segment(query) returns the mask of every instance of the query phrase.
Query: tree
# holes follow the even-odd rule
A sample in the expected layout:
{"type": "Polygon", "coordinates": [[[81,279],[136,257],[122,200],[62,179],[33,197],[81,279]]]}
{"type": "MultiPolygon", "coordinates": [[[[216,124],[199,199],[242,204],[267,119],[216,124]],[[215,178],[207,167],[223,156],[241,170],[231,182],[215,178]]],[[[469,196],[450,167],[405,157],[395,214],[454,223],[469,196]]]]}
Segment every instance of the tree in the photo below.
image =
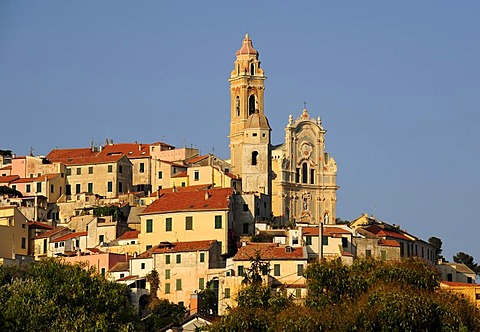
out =
{"type": "Polygon", "coordinates": [[[160,299],[152,309],[150,314],[142,321],[146,331],[157,331],[173,323],[177,324],[185,318],[187,314],[187,309],[182,305],[172,303],[165,299],[160,299]]]}
{"type": "Polygon", "coordinates": [[[95,217],[112,216],[113,216],[114,220],[122,221],[124,218],[123,214],[119,206],[113,205],[107,205],[105,206],[98,206],[93,209],[93,213],[95,217]]]}
{"type": "Polygon", "coordinates": [[[441,255],[442,251],[442,244],[443,244],[441,239],[437,237],[433,236],[428,239],[429,244],[433,246],[435,249],[435,251],[437,259],[441,259],[444,257],[441,255]]]}
{"type": "Polygon", "coordinates": [[[468,267],[478,275],[480,275],[480,266],[477,265],[479,264],[474,263],[474,257],[466,253],[462,252],[458,252],[457,254],[453,256],[453,259],[455,263],[460,263],[464,264],[468,267]]]}
{"type": "Polygon", "coordinates": [[[4,195],[10,197],[8,198],[16,197],[20,198],[23,197],[22,193],[14,189],[7,186],[0,186],[0,195],[4,195]]]}
{"type": "Polygon", "coordinates": [[[0,288],[0,330],[17,331],[43,330],[58,331],[102,330],[107,331],[134,331],[138,323],[134,308],[130,302],[129,295],[130,291],[127,286],[107,281],[92,268],[86,269],[79,265],[70,265],[56,259],[48,259],[31,263],[25,268],[20,269],[15,267],[0,269],[0,273],[3,284],[0,288]]]}

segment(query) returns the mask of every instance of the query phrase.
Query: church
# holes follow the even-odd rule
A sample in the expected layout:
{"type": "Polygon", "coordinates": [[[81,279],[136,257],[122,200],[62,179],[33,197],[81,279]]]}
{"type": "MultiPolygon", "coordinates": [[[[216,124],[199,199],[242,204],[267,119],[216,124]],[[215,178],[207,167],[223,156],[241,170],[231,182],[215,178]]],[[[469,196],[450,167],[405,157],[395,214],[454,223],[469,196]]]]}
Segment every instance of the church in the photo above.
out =
{"type": "Polygon", "coordinates": [[[248,209],[256,221],[272,218],[281,225],[306,224],[335,224],[336,216],[336,192],[338,188],[336,184],[337,165],[333,157],[325,151],[325,131],[320,118],[311,118],[306,107],[296,119],[290,114],[285,130],[285,142],[277,145],[271,144],[271,128],[264,109],[264,98],[266,77],[259,60],[259,53],[254,49],[252,41],[247,34],[237,52],[233,70],[230,75],[231,112],[229,141],[231,172],[242,179],[241,196],[245,206],[256,207],[248,209]],[[270,211],[270,216],[265,215],[264,211],[270,211]]]}

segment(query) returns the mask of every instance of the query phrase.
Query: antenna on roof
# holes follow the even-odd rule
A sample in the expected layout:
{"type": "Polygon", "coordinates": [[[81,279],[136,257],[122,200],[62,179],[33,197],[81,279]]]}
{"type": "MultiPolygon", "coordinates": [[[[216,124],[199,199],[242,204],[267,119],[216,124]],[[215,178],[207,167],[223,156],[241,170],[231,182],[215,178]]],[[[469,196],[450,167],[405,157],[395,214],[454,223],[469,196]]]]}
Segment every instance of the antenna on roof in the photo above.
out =
{"type": "Polygon", "coordinates": [[[373,215],[372,215],[375,220],[376,208],[374,205],[373,211],[373,215]]]}
{"type": "Polygon", "coordinates": [[[304,104],[304,109],[306,109],[307,103],[305,100],[303,104],[304,104]]]}
{"type": "Polygon", "coordinates": [[[35,155],[33,154],[34,148],[32,146],[31,146],[29,155],[33,157],[35,155]]]}

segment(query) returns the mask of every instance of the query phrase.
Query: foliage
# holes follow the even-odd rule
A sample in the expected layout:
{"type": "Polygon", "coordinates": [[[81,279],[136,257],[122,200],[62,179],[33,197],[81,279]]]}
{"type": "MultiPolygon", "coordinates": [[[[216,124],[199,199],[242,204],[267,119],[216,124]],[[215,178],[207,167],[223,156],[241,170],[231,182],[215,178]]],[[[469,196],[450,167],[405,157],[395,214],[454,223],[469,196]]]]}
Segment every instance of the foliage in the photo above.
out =
{"type": "Polygon", "coordinates": [[[429,244],[433,246],[435,249],[435,251],[436,257],[440,259],[444,257],[441,255],[442,251],[442,244],[443,244],[441,239],[433,236],[428,239],[429,244]]]}
{"type": "Polygon", "coordinates": [[[19,198],[23,197],[22,193],[14,189],[7,186],[0,186],[0,195],[4,195],[10,197],[8,198],[16,197],[14,198],[19,198]]]}
{"type": "Polygon", "coordinates": [[[476,331],[480,330],[480,311],[466,299],[452,293],[439,290],[438,275],[422,261],[418,259],[408,259],[398,262],[386,262],[371,260],[357,260],[350,266],[343,265],[340,260],[311,264],[304,273],[307,278],[308,296],[303,306],[290,301],[274,310],[268,297],[268,289],[253,289],[251,285],[239,293],[238,307],[232,310],[228,316],[223,317],[210,328],[211,331],[476,331]]]}
{"type": "Polygon", "coordinates": [[[131,331],[135,329],[137,321],[134,309],[130,302],[129,295],[129,290],[126,286],[107,281],[92,269],[85,270],[80,265],[70,265],[54,259],[49,259],[29,264],[25,269],[11,268],[0,268],[0,275],[8,274],[16,277],[3,279],[3,284],[0,288],[0,330],[17,331],[32,331],[37,330],[60,331],[72,330],[77,331],[99,330],[110,331],[131,331]]]}
{"type": "Polygon", "coordinates": [[[338,217],[335,220],[335,224],[340,225],[347,225],[351,222],[349,220],[345,220],[338,217]]]}
{"type": "Polygon", "coordinates": [[[156,331],[163,328],[168,325],[172,323],[178,323],[184,319],[187,315],[187,309],[182,305],[172,303],[165,299],[161,299],[157,301],[155,306],[151,309],[151,313],[142,321],[144,326],[145,331],[156,331]]]}
{"type": "Polygon", "coordinates": [[[107,205],[105,206],[98,206],[93,209],[93,213],[95,217],[113,216],[115,220],[123,220],[124,218],[123,214],[119,206],[113,205],[107,205]]]}
{"type": "Polygon", "coordinates": [[[463,252],[460,252],[453,256],[454,263],[460,263],[464,264],[468,267],[478,275],[480,275],[480,265],[479,267],[477,263],[474,263],[474,257],[468,254],[463,252]]]}
{"type": "Polygon", "coordinates": [[[251,257],[250,260],[251,263],[250,267],[244,270],[244,279],[242,280],[242,284],[247,285],[255,284],[256,285],[261,285],[263,280],[261,275],[267,275],[270,271],[270,263],[265,261],[261,259],[260,251],[255,251],[255,257],[251,257]]]}
{"type": "Polygon", "coordinates": [[[159,299],[158,298],[158,290],[160,286],[160,281],[158,272],[154,269],[146,275],[146,281],[150,284],[150,288],[149,307],[151,308],[155,307],[158,303],[159,299]]]}
{"type": "Polygon", "coordinates": [[[200,310],[202,314],[207,315],[217,315],[218,313],[218,297],[215,291],[214,290],[214,285],[213,280],[207,282],[206,286],[199,294],[199,295],[201,299],[201,308],[200,310]]]}

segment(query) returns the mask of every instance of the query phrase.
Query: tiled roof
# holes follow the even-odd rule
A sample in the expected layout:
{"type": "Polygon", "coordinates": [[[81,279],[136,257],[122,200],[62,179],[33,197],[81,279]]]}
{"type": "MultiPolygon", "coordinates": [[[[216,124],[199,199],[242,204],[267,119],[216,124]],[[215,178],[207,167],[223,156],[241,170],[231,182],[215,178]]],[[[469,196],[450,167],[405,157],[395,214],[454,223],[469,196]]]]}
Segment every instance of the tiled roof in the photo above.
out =
{"type": "Polygon", "coordinates": [[[191,158],[186,160],[185,162],[189,164],[194,164],[205,159],[209,157],[208,153],[207,155],[198,156],[194,157],[191,158]]]}
{"type": "Polygon", "coordinates": [[[116,155],[100,155],[101,152],[94,151],[88,148],[82,148],[78,149],[56,149],[52,151],[45,157],[53,162],[59,162],[63,163],[67,165],[80,165],[91,164],[108,163],[112,163],[116,162],[122,158],[124,154],[116,155]]]}
{"type": "Polygon", "coordinates": [[[450,266],[456,270],[456,272],[472,274],[476,273],[470,269],[467,265],[460,263],[442,263],[442,265],[446,265],[450,266]]]}
{"type": "Polygon", "coordinates": [[[187,171],[183,171],[183,172],[176,173],[176,174],[171,177],[173,178],[187,177],[188,176],[187,171]]]}
{"type": "Polygon", "coordinates": [[[88,235],[88,232],[74,232],[67,234],[50,241],[52,243],[58,242],[65,241],[69,239],[75,238],[88,235]]]}
{"type": "Polygon", "coordinates": [[[125,262],[119,262],[114,265],[109,271],[110,272],[116,272],[129,271],[129,262],[127,261],[125,262]]]}
{"type": "Polygon", "coordinates": [[[9,176],[1,176],[0,179],[0,183],[9,183],[17,179],[19,179],[19,176],[17,175],[11,175],[9,176]]]}
{"type": "Polygon", "coordinates": [[[29,228],[42,229],[46,229],[50,230],[54,229],[54,227],[44,223],[36,221],[31,221],[27,223],[27,224],[29,228]]]}
{"type": "MultiPolygon", "coordinates": [[[[351,234],[351,232],[340,227],[330,226],[324,226],[323,229],[323,235],[326,236],[332,236],[338,234],[351,234]]],[[[320,227],[303,227],[302,230],[303,235],[318,236],[319,236],[320,227]]]]}
{"type": "Polygon", "coordinates": [[[137,230],[130,230],[132,231],[127,231],[121,235],[118,239],[118,240],[122,240],[137,239],[140,232],[137,230]]]}
{"type": "Polygon", "coordinates": [[[253,48],[252,41],[249,37],[247,33],[242,43],[242,47],[237,51],[236,55],[253,55],[258,56],[258,52],[253,48]]]}
{"type": "Polygon", "coordinates": [[[167,242],[163,242],[157,245],[137,256],[140,259],[152,257],[153,254],[177,253],[182,252],[188,252],[205,251],[209,250],[214,243],[218,241],[214,240],[205,240],[203,241],[197,241],[175,242],[171,243],[167,242]]]}
{"type": "Polygon", "coordinates": [[[442,284],[446,286],[455,287],[475,287],[480,287],[480,285],[478,284],[473,284],[461,282],[454,282],[444,281],[440,281],[441,286],[442,284]]]}
{"type": "Polygon", "coordinates": [[[280,246],[276,243],[250,243],[246,245],[241,247],[233,258],[233,260],[239,261],[243,261],[250,260],[256,257],[258,252],[263,260],[287,260],[291,259],[295,260],[302,259],[307,259],[304,256],[304,252],[302,247],[290,247],[280,246]]]}
{"type": "Polygon", "coordinates": [[[141,215],[159,213],[179,211],[224,210],[228,210],[230,202],[229,198],[233,195],[233,188],[215,188],[215,189],[181,192],[172,192],[162,193],[161,196],[146,208],[141,215]]]}
{"type": "Polygon", "coordinates": [[[67,229],[66,227],[60,226],[61,227],[57,227],[51,230],[38,235],[38,236],[35,237],[35,239],[48,238],[54,236],[58,233],[62,231],[67,229]]]}
{"type": "Polygon", "coordinates": [[[52,179],[53,178],[57,177],[61,174],[58,173],[56,174],[48,174],[37,177],[27,178],[20,178],[12,182],[13,183],[26,183],[39,182],[52,179]]]}
{"type": "Polygon", "coordinates": [[[12,166],[8,165],[10,166],[5,166],[1,168],[0,169],[1,170],[12,170],[12,166]]]}
{"type": "Polygon", "coordinates": [[[111,144],[105,146],[102,151],[98,153],[98,156],[124,155],[128,158],[135,158],[150,157],[150,144],[136,143],[117,143],[111,144]]]}
{"type": "Polygon", "coordinates": [[[396,247],[400,247],[400,244],[395,240],[380,240],[379,245],[381,246],[396,247]]]}
{"type": "Polygon", "coordinates": [[[373,234],[380,237],[384,236],[385,237],[391,237],[408,241],[412,241],[412,239],[403,234],[402,233],[389,230],[386,230],[382,228],[377,225],[370,225],[372,226],[368,226],[364,227],[364,229],[373,234]]]}

